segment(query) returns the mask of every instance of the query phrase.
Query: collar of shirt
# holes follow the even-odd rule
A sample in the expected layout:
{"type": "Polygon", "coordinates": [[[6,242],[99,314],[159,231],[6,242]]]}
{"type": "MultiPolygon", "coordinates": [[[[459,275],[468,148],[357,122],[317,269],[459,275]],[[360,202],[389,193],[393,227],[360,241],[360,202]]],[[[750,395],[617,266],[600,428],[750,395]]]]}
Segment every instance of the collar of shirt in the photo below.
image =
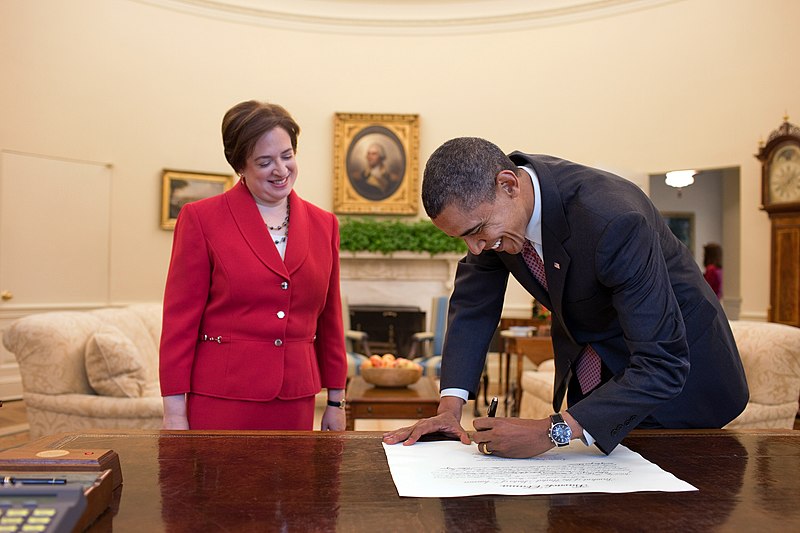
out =
{"type": "Polygon", "coordinates": [[[530,175],[534,193],[534,210],[525,231],[526,238],[532,242],[535,249],[541,258],[543,258],[541,218],[542,218],[541,197],[541,192],[538,177],[533,169],[527,166],[520,166],[519,168],[523,169],[530,175]]]}

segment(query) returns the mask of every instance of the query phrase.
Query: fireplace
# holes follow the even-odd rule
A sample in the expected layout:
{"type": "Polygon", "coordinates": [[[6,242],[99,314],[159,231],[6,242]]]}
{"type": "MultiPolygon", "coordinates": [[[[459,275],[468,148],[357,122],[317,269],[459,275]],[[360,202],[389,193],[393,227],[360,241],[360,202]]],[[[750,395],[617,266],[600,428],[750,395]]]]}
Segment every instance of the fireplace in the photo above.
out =
{"type": "Polygon", "coordinates": [[[368,252],[341,252],[341,277],[342,297],[346,297],[350,306],[416,307],[422,311],[426,317],[430,317],[433,298],[451,293],[457,264],[463,255],[457,254],[439,254],[433,256],[427,253],[395,252],[387,255],[368,252]]]}
{"type": "Polygon", "coordinates": [[[387,353],[405,357],[409,354],[414,334],[426,330],[426,314],[417,307],[411,306],[383,305],[351,305],[349,310],[351,329],[368,332],[371,352],[380,354],[387,353]]]}
{"type": "Polygon", "coordinates": [[[404,356],[408,353],[412,334],[430,329],[429,322],[433,299],[451,293],[457,263],[461,258],[461,254],[442,254],[433,256],[427,253],[395,252],[387,255],[367,252],[341,252],[341,277],[342,296],[348,300],[351,328],[369,332],[370,349],[374,352],[389,352],[404,356]]]}

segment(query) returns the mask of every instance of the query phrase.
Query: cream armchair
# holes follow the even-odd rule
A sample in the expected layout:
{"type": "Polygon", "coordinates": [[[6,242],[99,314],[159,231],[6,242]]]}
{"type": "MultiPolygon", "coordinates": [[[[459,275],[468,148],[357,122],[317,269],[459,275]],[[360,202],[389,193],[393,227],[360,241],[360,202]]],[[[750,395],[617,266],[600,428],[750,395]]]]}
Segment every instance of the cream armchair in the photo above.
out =
{"type": "Polygon", "coordinates": [[[800,394],[800,328],[774,323],[746,321],[731,321],[731,326],[743,363],[750,392],[750,399],[743,413],[730,423],[725,428],[775,428],[792,429],[798,410],[798,398],[800,394]]]}
{"type": "MultiPolygon", "coordinates": [[[[800,394],[800,328],[773,323],[749,321],[731,321],[731,326],[743,363],[750,391],[750,399],[744,411],[725,427],[731,429],[754,428],[777,428],[792,429],[798,410],[798,398],[800,394]]],[[[523,372],[522,383],[523,390],[520,413],[521,418],[544,418],[552,413],[552,395],[554,376],[554,368],[552,360],[543,362],[535,371],[523,372]]]]}
{"type": "Polygon", "coordinates": [[[33,314],[14,321],[3,334],[3,344],[17,359],[22,379],[23,393],[32,438],[59,432],[92,429],[160,428],[163,410],[158,381],[158,347],[161,325],[161,304],[137,304],[122,308],[107,308],[85,312],[76,311],[33,314]]]}

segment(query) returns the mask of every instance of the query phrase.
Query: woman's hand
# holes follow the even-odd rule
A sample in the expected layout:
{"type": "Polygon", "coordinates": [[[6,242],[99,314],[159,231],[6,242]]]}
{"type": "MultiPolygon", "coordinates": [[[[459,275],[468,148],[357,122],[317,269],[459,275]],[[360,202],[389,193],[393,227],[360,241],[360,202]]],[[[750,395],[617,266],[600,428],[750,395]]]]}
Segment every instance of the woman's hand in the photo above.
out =
{"type": "Polygon", "coordinates": [[[321,431],[344,431],[346,427],[346,419],[345,410],[338,407],[327,406],[323,414],[321,422],[321,431]]]}
{"type": "Polygon", "coordinates": [[[168,416],[165,414],[162,421],[162,429],[169,430],[190,430],[188,420],[186,416],[168,416]]]}
{"type": "Polygon", "coordinates": [[[188,421],[185,394],[178,394],[180,395],[164,396],[163,401],[164,413],[162,423],[162,429],[169,430],[190,430],[188,421]]]}

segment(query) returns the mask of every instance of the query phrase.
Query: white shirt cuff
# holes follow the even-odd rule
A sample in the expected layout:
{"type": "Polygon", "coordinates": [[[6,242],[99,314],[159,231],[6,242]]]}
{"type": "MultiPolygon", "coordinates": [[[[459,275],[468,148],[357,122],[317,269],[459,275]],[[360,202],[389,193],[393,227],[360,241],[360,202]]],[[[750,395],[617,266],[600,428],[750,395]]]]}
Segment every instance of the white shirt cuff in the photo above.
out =
{"type": "Polygon", "coordinates": [[[448,396],[453,396],[461,398],[465,402],[467,402],[469,395],[468,391],[458,388],[447,388],[442,390],[440,395],[441,397],[448,396]]]}

